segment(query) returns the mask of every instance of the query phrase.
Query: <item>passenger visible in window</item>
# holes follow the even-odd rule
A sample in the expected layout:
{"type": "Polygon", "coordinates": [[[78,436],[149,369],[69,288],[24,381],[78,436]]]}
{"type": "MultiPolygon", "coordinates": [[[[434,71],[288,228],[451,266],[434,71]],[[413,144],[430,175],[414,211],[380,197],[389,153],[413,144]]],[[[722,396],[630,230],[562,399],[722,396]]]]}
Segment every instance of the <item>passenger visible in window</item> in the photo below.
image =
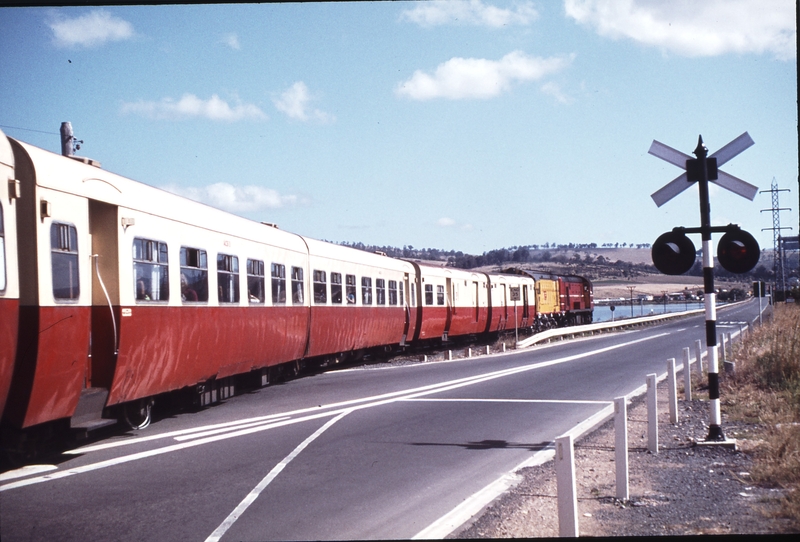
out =
{"type": "Polygon", "coordinates": [[[143,277],[139,274],[137,278],[136,285],[136,300],[143,300],[147,301],[151,300],[150,292],[147,286],[143,277]]]}
{"type": "Polygon", "coordinates": [[[181,292],[183,301],[198,301],[198,296],[196,291],[189,286],[186,276],[182,272],[181,277],[181,292]]]}

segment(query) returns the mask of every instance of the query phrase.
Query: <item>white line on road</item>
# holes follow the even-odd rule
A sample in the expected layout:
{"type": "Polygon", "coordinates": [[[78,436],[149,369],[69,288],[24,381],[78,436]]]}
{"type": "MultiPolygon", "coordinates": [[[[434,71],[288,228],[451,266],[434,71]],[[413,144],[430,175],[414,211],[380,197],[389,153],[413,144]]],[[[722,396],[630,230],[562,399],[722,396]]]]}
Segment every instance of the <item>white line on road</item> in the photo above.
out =
{"type": "Polygon", "coordinates": [[[278,475],[282,470],[310,444],[334,424],[352,411],[345,411],[327,422],[299,445],[285,458],[268,473],[259,483],[240,503],[219,526],[206,540],[206,542],[217,542],[228,530],[245,511],[258,497],[261,493],[278,475]]]}

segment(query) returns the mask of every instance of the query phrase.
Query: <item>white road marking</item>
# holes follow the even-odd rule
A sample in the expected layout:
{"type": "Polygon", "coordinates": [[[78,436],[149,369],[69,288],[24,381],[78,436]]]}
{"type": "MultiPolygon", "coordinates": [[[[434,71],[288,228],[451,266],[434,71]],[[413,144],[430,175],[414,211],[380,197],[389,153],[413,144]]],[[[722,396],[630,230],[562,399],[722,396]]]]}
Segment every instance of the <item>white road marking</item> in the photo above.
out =
{"type": "Polygon", "coordinates": [[[58,467],[54,465],[29,465],[0,474],[0,481],[4,481],[46,472],[57,470],[58,467]]]}
{"type": "MultiPolygon", "coordinates": [[[[494,371],[483,375],[472,376],[441,383],[359,399],[345,401],[329,405],[303,409],[271,416],[273,418],[284,417],[283,421],[274,422],[236,430],[222,434],[212,435],[190,441],[118,457],[42,476],[0,485],[0,492],[59,479],[155,456],[182,450],[192,447],[255,433],[273,428],[336,415],[346,412],[385,405],[402,400],[406,400],[460,388],[503,377],[577,360],[668,335],[668,333],[662,333],[592,351],[544,362],[539,362],[514,368],[494,371]],[[294,414],[304,413],[316,410],[316,413],[297,418],[284,419],[294,414]],[[325,410],[338,407],[338,410],[325,410]]],[[[255,420],[251,418],[237,423],[249,422],[255,420]]],[[[152,437],[163,438],[163,434],[152,437]]],[[[133,441],[121,441],[128,444],[133,441]]],[[[140,442],[151,437],[144,437],[140,442]]],[[[191,432],[185,429],[184,434],[191,432]]],[[[81,453],[79,448],[75,453],[81,453]]]]}
{"type": "Polygon", "coordinates": [[[227,517],[219,526],[206,540],[206,542],[217,542],[246,510],[258,497],[261,493],[278,475],[282,470],[310,444],[334,424],[352,411],[344,411],[334,418],[330,420],[295,448],[292,452],[270,471],[227,517]]]}
{"type": "Polygon", "coordinates": [[[562,400],[528,399],[484,399],[462,398],[410,398],[408,399],[401,399],[401,401],[417,402],[479,402],[502,403],[542,403],[565,404],[613,404],[613,401],[593,400],[562,400]]]}

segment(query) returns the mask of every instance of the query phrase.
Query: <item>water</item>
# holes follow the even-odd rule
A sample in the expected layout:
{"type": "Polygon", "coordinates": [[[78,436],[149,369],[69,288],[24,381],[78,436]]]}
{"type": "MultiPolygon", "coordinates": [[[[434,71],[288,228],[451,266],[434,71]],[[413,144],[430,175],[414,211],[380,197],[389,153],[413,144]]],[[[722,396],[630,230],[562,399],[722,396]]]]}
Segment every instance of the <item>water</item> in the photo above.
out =
{"type": "MultiPolygon", "coordinates": [[[[687,310],[704,309],[704,302],[675,303],[670,303],[666,305],[666,311],[664,303],[646,303],[640,304],[635,302],[633,306],[633,318],[674,312],[682,312],[687,310]]],[[[604,322],[612,320],[612,312],[609,305],[597,306],[594,307],[593,318],[593,322],[604,322]]],[[[629,303],[625,304],[616,305],[613,314],[615,319],[631,317],[631,307],[629,303]]]]}

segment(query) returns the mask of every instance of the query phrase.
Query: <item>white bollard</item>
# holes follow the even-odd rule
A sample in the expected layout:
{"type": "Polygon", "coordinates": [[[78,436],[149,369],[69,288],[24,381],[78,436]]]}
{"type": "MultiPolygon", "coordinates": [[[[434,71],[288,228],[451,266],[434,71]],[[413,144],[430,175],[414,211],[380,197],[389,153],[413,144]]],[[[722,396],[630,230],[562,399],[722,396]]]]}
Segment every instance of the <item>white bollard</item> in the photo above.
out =
{"type": "Polygon", "coordinates": [[[654,454],[658,454],[658,429],[657,406],[657,391],[656,387],[657,381],[657,374],[650,374],[646,376],[647,388],[647,401],[648,423],[648,451],[654,454]]]}
{"type": "Polygon", "coordinates": [[[451,361],[452,359],[453,361],[453,354],[452,350],[448,350],[447,355],[447,359],[451,361]]]}
{"type": "Polygon", "coordinates": [[[667,362],[667,372],[669,407],[669,412],[670,422],[675,426],[678,422],[677,397],[676,370],[675,358],[670,358],[667,362]]]}
{"type": "Polygon", "coordinates": [[[718,343],[720,347],[719,361],[723,362],[727,359],[726,354],[726,347],[724,338],[724,334],[720,334],[719,338],[718,343]]]}
{"type": "Polygon", "coordinates": [[[690,349],[686,346],[683,350],[683,367],[684,389],[685,401],[692,401],[692,386],[690,353],[690,349]]]}
{"type": "Polygon", "coordinates": [[[629,500],[629,479],[628,456],[627,421],[627,412],[626,397],[615,397],[615,458],[616,480],[616,498],[620,500],[629,500]]]}
{"type": "Polygon", "coordinates": [[[470,358],[472,357],[472,348],[467,348],[467,357],[470,358]]]}
{"type": "Polygon", "coordinates": [[[727,338],[729,358],[730,361],[734,361],[733,356],[733,347],[731,333],[726,333],[725,336],[727,338]]]}
{"type": "Polygon", "coordinates": [[[696,362],[696,369],[701,380],[703,374],[702,351],[702,344],[700,340],[695,340],[696,362]]]}
{"type": "Polygon", "coordinates": [[[555,461],[557,482],[557,499],[559,530],[559,537],[578,537],[577,498],[572,435],[566,435],[555,439],[556,453],[555,461]]]}
{"type": "Polygon", "coordinates": [[[489,355],[491,353],[490,348],[490,346],[488,345],[486,345],[486,355],[489,355]]]}
{"type": "Polygon", "coordinates": [[[506,352],[508,350],[506,350],[507,348],[505,343],[502,343],[502,352],[506,352]]]}

